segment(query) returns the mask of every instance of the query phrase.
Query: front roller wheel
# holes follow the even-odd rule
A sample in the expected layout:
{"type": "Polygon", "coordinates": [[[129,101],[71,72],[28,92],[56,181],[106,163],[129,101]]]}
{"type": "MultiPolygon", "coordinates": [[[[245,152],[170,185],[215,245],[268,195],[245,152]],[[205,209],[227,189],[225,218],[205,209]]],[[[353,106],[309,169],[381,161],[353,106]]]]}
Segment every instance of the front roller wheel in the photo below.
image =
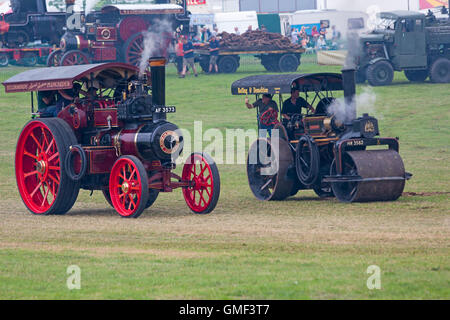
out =
{"type": "Polygon", "coordinates": [[[294,184],[295,180],[288,176],[289,167],[293,165],[294,161],[288,142],[282,139],[272,140],[263,139],[259,139],[250,147],[247,163],[247,174],[250,188],[257,199],[265,201],[276,200],[283,200],[294,194],[294,184]]]}
{"type": "Polygon", "coordinates": [[[21,133],[16,147],[15,166],[16,179],[20,195],[27,208],[34,214],[42,215],[55,214],[63,214],[70,210],[74,203],[78,194],[79,188],[79,184],[70,180],[62,164],[61,159],[65,159],[66,155],[69,150],[70,145],[76,141],[74,135],[61,119],[37,119],[29,122],[24,128],[21,133]]]}
{"type": "Polygon", "coordinates": [[[212,158],[207,153],[192,153],[183,168],[182,177],[183,181],[189,181],[193,182],[193,186],[183,188],[183,195],[188,206],[194,213],[201,214],[207,214],[213,211],[217,204],[220,193],[220,176],[217,166],[212,158]]]}
{"type": "Polygon", "coordinates": [[[110,174],[109,191],[111,201],[114,208],[122,217],[129,218],[136,218],[140,216],[145,208],[149,197],[148,182],[148,175],[141,161],[134,156],[121,156],[115,163],[110,174]]]}
{"type": "MultiPolygon", "coordinates": [[[[402,194],[404,189],[406,173],[403,162],[399,154],[393,150],[369,150],[367,151],[349,151],[344,154],[342,161],[342,175],[348,177],[354,177],[355,181],[331,183],[332,189],[337,199],[343,202],[358,202],[381,201],[396,201],[402,194]]],[[[336,166],[334,160],[330,170],[330,176],[336,176],[336,166]]]]}

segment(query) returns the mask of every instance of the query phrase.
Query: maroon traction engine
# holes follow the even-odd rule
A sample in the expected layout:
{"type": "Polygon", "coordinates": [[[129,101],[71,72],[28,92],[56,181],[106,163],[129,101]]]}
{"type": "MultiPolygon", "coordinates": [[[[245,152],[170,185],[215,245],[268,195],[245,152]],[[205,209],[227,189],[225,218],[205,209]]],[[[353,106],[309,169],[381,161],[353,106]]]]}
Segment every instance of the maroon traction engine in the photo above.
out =
{"type": "Polygon", "coordinates": [[[74,0],[66,0],[68,25],[74,25],[73,29],[67,29],[60,42],[60,49],[50,55],[47,62],[47,66],[63,66],[85,64],[101,62],[123,62],[138,66],[144,49],[144,43],[145,31],[150,30],[153,34],[151,39],[153,49],[152,56],[167,56],[167,50],[173,38],[171,31],[180,28],[184,30],[189,30],[189,19],[186,15],[185,2],[180,0],[181,5],[171,3],[167,0],[154,1],[150,4],[128,4],[106,5],[101,10],[90,13],[86,16],[80,13],[76,13],[79,17],[79,26],[71,21],[74,0]]]}
{"type": "Polygon", "coordinates": [[[101,190],[107,200],[121,216],[135,218],[154,203],[160,192],[170,192],[180,187],[188,206],[194,213],[203,214],[210,213],[216,206],[220,192],[220,180],[217,166],[208,154],[194,153],[188,157],[180,175],[175,174],[176,160],[183,147],[183,138],[177,126],[167,121],[167,113],[175,112],[175,107],[165,106],[165,59],[150,59],[151,75],[139,76],[139,71],[135,66],[119,63],[108,63],[29,70],[13,77],[3,83],[7,92],[30,92],[33,101],[33,92],[37,90],[38,102],[45,96],[73,93],[73,101],[63,106],[56,116],[46,111],[53,106],[42,108],[35,113],[32,101],[33,119],[26,124],[18,139],[15,160],[15,169],[18,188],[25,205],[33,214],[64,214],[71,209],[77,198],[80,188],[88,190],[101,190]],[[80,96],[74,92],[75,87],[80,89],[80,96]]]}

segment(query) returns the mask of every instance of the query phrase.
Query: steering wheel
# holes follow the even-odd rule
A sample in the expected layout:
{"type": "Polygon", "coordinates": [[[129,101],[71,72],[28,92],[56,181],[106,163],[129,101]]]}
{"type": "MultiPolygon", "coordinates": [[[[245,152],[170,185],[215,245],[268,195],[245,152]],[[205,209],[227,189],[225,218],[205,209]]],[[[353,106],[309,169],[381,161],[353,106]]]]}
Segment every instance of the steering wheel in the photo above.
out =
{"type": "Polygon", "coordinates": [[[260,118],[260,122],[264,125],[268,126],[275,125],[279,123],[278,118],[278,112],[273,109],[269,109],[262,114],[260,118]]]}

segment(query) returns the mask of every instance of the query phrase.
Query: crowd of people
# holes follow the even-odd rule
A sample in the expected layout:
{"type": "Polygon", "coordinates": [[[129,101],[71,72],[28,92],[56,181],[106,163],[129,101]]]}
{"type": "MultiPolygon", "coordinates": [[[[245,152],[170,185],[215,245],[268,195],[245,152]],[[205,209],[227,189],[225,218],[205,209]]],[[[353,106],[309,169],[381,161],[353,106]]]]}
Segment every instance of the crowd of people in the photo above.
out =
{"type": "Polygon", "coordinates": [[[302,26],[300,30],[297,28],[293,28],[291,35],[291,42],[297,44],[301,44],[304,48],[308,49],[317,50],[329,50],[337,47],[339,42],[341,39],[341,33],[337,30],[335,26],[332,26],[331,31],[331,40],[327,40],[328,31],[325,25],[322,23],[318,31],[317,26],[313,26],[309,34],[308,33],[305,26],[302,26]]]}

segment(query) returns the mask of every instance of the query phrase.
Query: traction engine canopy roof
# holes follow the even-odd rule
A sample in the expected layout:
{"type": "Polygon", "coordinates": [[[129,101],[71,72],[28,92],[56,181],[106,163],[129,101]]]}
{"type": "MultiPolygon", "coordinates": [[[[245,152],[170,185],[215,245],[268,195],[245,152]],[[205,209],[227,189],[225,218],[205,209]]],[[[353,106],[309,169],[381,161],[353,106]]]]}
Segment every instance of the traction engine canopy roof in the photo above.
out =
{"type": "Polygon", "coordinates": [[[114,5],[107,5],[101,8],[101,12],[105,13],[117,11],[122,15],[136,15],[159,14],[183,14],[185,10],[181,6],[174,4],[116,4],[114,5]]]}
{"type": "Polygon", "coordinates": [[[120,63],[100,63],[94,64],[54,67],[32,69],[21,73],[14,76],[2,83],[5,87],[6,93],[15,92],[48,91],[55,90],[71,89],[75,80],[88,80],[92,78],[105,80],[110,79],[116,80],[125,78],[129,79],[130,77],[139,75],[139,69],[131,65],[120,63]]]}
{"type": "Polygon", "coordinates": [[[269,75],[260,75],[247,77],[234,82],[231,89],[233,95],[271,94],[290,94],[293,87],[298,88],[300,92],[338,91],[343,91],[343,84],[342,75],[337,73],[317,73],[315,74],[291,74],[269,75]]]}

